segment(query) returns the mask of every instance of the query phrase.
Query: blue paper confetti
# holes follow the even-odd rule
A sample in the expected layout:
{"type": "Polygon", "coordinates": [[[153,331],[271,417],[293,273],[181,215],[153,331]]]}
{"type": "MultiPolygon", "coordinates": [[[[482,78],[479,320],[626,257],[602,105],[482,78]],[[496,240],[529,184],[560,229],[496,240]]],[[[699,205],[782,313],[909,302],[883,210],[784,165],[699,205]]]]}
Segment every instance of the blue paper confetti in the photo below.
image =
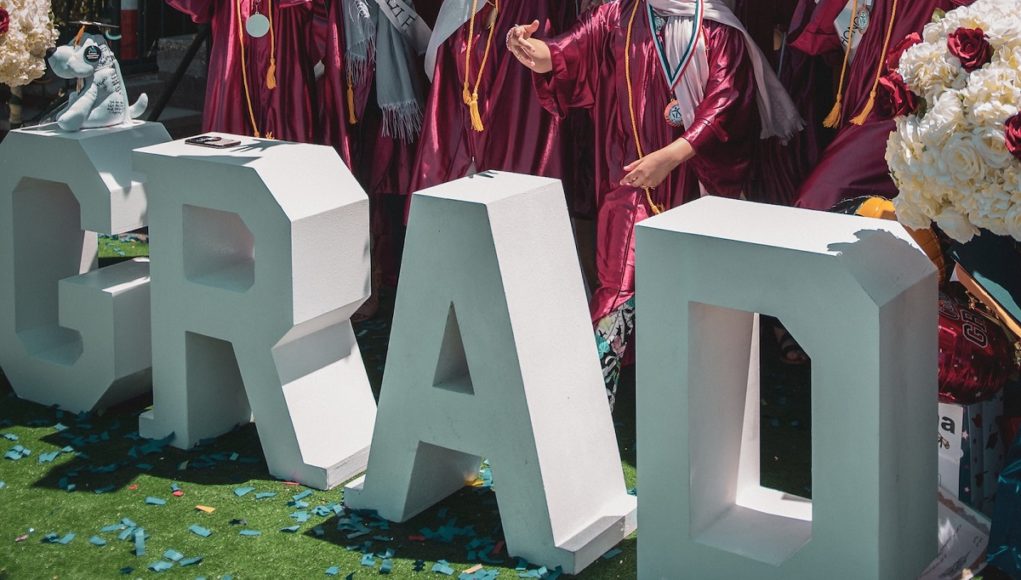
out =
{"type": "Polygon", "coordinates": [[[303,523],[307,522],[310,518],[309,514],[303,511],[299,511],[290,514],[290,517],[299,523],[303,523]]]}
{"type": "Polygon", "coordinates": [[[183,559],[184,555],[177,551],[172,549],[169,549],[164,552],[163,557],[164,559],[169,560],[173,562],[177,562],[183,559]]]}
{"type": "Polygon", "coordinates": [[[375,567],[375,559],[372,554],[364,554],[361,561],[361,565],[367,567],[375,567]]]}
{"type": "Polygon", "coordinates": [[[148,566],[149,569],[155,572],[162,572],[170,569],[173,567],[173,563],[167,562],[162,560],[153,563],[148,566]]]}
{"type": "Polygon", "coordinates": [[[145,545],[145,531],[141,528],[137,528],[134,532],[135,556],[142,556],[146,554],[145,545]]]}
{"type": "Polygon", "coordinates": [[[70,532],[64,536],[56,542],[63,545],[69,545],[75,538],[77,534],[70,532]]]}
{"type": "Polygon", "coordinates": [[[3,489],[7,487],[7,485],[4,481],[0,481],[0,489],[3,489]]]}
{"type": "Polygon", "coordinates": [[[89,542],[94,545],[100,547],[107,545],[107,540],[95,535],[90,538],[89,542]]]}
{"type": "Polygon", "coordinates": [[[432,572],[447,575],[449,576],[454,574],[455,570],[449,566],[449,563],[445,560],[439,560],[431,569],[432,572]]]}
{"type": "Polygon", "coordinates": [[[260,500],[274,497],[278,494],[274,492],[260,492],[255,495],[255,499],[260,500]]]}
{"type": "Polygon", "coordinates": [[[128,527],[123,530],[119,535],[118,533],[118,539],[122,541],[126,541],[133,537],[136,527],[128,527]]]}
{"type": "Polygon", "coordinates": [[[160,498],[150,496],[145,499],[145,503],[148,505],[158,506],[162,506],[166,505],[167,501],[160,498]]]}
{"type": "Polygon", "coordinates": [[[387,558],[382,561],[382,563],[378,573],[383,574],[390,574],[393,568],[393,559],[387,558]]]}
{"type": "Polygon", "coordinates": [[[326,576],[336,576],[340,573],[339,567],[335,566],[330,566],[332,567],[327,568],[325,572],[326,576]]]}
{"type": "Polygon", "coordinates": [[[198,556],[196,557],[192,557],[183,559],[178,562],[178,565],[182,567],[186,567],[190,566],[195,565],[203,561],[203,557],[198,556]]]}
{"type": "Polygon", "coordinates": [[[299,501],[308,497],[314,493],[310,490],[306,490],[298,494],[293,497],[293,501],[299,501]]]}
{"type": "Polygon", "coordinates": [[[197,535],[204,538],[207,538],[212,535],[212,531],[197,524],[193,524],[187,529],[197,535]]]}
{"type": "Polygon", "coordinates": [[[124,525],[120,524],[113,524],[102,527],[99,532],[105,533],[109,533],[117,531],[124,529],[124,525]]]}
{"type": "Polygon", "coordinates": [[[237,497],[242,497],[253,491],[254,491],[255,487],[249,487],[240,487],[235,489],[234,492],[237,497]]]}
{"type": "Polygon", "coordinates": [[[247,537],[254,537],[261,536],[261,531],[255,530],[246,529],[239,531],[239,535],[247,537]]]}
{"type": "Polygon", "coordinates": [[[296,525],[292,526],[286,527],[280,529],[280,532],[289,533],[295,533],[300,529],[300,525],[296,525]]]}
{"type": "Polygon", "coordinates": [[[6,439],[10,441],[18,441],[19,437],[15,434],[11,433],[4,433],[2,436],[6,439]]]}

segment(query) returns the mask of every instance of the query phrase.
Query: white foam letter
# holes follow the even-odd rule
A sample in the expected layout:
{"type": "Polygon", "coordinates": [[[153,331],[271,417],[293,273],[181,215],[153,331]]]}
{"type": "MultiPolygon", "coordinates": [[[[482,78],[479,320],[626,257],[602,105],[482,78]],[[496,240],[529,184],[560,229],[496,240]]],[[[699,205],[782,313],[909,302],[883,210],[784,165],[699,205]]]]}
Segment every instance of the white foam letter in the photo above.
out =
{"type": "Polygon", "coordinates": [[[935,558],[937,546],[936,460],[930,431],[937,404],[936,279],[934,267],[898,223],[706,197],[641,223],[637,229],[638,435],[641,534],[638,571],[639,579],[807,579],[811,578],[914,579],[935,558]],[[778,316],[812,357],[812,502],[759,486],[758,366],[749,374],[749,358],[757,362],[757,349],[751,350],[754,312],[778,316]]]}
{"type": "Polygon", "coordinates": [[[9,132],[0,147],[0,280],[0,363],[16,394],[25,399],[78,412],[103,407],[145,392],[149,388],[150,348],[148,261],[140,258],[97,269],[97,233],[120,234],[146,225],[147,193],[131,172],[131,150],[170,140],[162,124],[138,123],[124,126],[68,133],[49,125],[9,132]]]}
{"type": "Polygon", "coordinates": [[[349,487],[345,496],[349,507],[375,509],[385,519],[405,521],[464,486],[477,476],[482,456],[490,459],[509,554],[576,574],[634,529],[635,498],[627,495],[587,310],[579,267],[561,186],[556,180],[505,173],[485,173],[417,193],[413,201],[376,432],[367,477],[349,487]]]}
{"type": "Polygon", "coordinates": [[[245,146],[228,150],[209,149],[179,141],[136,151],[136,168],[145,174],[151,197],[154,410],[140,417],[140,434],[155,439],[174,433],[173,445],[186,448],[255,418],[269,470],[275,476],[319,488],[333,487],[364,469],[375,416],[375,404],[349,318],[369,294],[368,200],[366,196],[332,148],[300,144],[247,140],[245,146]]]}

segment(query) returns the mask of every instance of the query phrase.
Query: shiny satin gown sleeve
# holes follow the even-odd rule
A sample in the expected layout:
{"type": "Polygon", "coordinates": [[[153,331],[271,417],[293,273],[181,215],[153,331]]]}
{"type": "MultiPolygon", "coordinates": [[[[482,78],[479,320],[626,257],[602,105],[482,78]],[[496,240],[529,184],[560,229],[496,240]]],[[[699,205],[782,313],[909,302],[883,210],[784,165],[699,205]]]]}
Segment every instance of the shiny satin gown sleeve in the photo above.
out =
{"type": "MultiPolygon", "coordinates": [[[[552,71],[543,74],[532,73],[533,83],[539,101],[546,110],[560,118],[566,117],[569,108],[591,109],[595,104],[599,90],[599,84],[603,81],[600,69],[600,56],[605,53],[605,48],[611,37],[612,27],[617,21],[618,7],[615,3],[601,6],[583,15],[569,31],[553,39],[545,40],[550,48],[552,71]]],[[[612,82],[612,78],[605,81],[612,82]]]]}
{"type": "Polygon", "coordinates": [[[702,101],[696,106],[694,122],[684,131],[683,138],[690,143],[696,155],[688,162],[709,193],[731,197],[744,193],[751,165],[753,148],[758,139],[760,123],[756,95],[756,83],[747,45],[742,32],[728,26],[710,22],[704,27],[710,68],[702,101]]]}

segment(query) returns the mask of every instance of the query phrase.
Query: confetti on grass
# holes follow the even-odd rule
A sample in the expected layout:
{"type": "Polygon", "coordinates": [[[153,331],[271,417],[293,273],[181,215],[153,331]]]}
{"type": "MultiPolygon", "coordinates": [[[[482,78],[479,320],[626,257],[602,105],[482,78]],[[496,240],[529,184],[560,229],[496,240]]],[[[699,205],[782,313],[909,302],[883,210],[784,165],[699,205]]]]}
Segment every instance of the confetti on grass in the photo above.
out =
{"type": "Polygon", "coordinates": [[[148,505],[158,506],[162,506],[166,505],[167,501],[160,498],[150,496],[145,499],[145,503],[148,505]]]}
{"type": "Polygon", "coordinates": [[[192,524],[188,529],[188,530],[197,535],[204,538],[207,538],[212,535],[212,531],[196,524],[192,524]]]}
{"type": "Polygon", "coordinates": [[[449,564],[446,560],[440,560],[431,568],[431,572],[443,574],[448,576],[453,575],[455,571],[449,564]]]}
{"type": "Polygon", "coordinates": [[[149,569],[155,572],[162,572],[170,569],[173,567],[173,563],[164,561],[161,560],[153,563],[148,566],[149,569]]]}
{"type": "Polygon", "coordinates": [[[203,557],[199,556],[198,557],[194,557],[182,559],[178,563],[179,566],[184,567],[195,565],[203,561],[203,557]]]}
{"type": "Polygon", "coordinates": [[[238,497],[242,497],[253,491],[254,491],[255,487],[239,487],[234,490],[235,495],[238,497]]]}
{"type": "Polygon", "coordinates": [[[89,542],[94,545],[98,547],[102,547],[107,545],[107,540],[95,535],[90,538],[89,542]]]}
{"type": "Polygon", "coordinates": [[[255,530],[246,529],[240,531],[239,535],[247,537],[254,537],[261,536],[261,531],[255,530]]]}
{"type": "Polygon", "coordinates": [[[169,560],[173,562],[177,562],[183,559],[184,555],[177,551],[172,549],[169,549],[164,552],[163,557],[164,559],[169,560]]]}
{"type": "Polygon", "coordinates": [[[336,576],[340,573],[339,567],[335,566],[331,566],[330,568],[326,569],[325,574],[328,576],[336,576]]]}
{"type": "Polygon", "coordinates": [[[141,528],[137,528],[134,532],[135,556],[141,556],[145,555],[145,531],[141,528]]]}

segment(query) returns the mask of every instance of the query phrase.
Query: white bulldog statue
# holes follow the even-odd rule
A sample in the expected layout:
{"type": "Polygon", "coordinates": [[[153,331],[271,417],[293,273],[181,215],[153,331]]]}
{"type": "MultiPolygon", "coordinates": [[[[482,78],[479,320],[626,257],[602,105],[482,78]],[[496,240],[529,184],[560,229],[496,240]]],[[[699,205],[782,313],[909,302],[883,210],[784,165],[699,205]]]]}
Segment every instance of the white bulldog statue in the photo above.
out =
{"type": "Polygon", "coordinates": [[[130,105],[123,78],[118,63],[109,47],[101,39],[98,43],[95,36],[86,35],[78,45],[73,43],[57,48],[48,59],[48,64],[57,76],[68,79],[81,79],[80,89],[70,95],[66,104],[57,114],[57,124],[62,130],[71,132],[86,128],[109,127],[127,123],[143,114],[148,104],[147,96],[143,93],[134,105],[130,105]]]}

